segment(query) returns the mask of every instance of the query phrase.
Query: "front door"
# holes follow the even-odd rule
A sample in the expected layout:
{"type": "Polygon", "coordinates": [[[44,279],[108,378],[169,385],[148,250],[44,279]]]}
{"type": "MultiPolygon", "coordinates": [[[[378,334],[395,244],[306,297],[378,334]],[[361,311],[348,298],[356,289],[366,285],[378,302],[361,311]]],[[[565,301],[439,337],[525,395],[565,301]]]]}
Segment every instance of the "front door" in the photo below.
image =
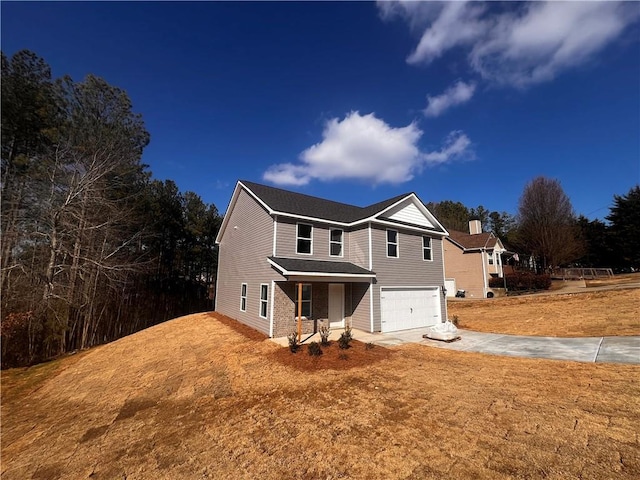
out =
{"type": "Polygon", "coordinates": [[[344,284],[329,284],[328,299],[328,315],[331,328],[344,328],[344,284]]]}

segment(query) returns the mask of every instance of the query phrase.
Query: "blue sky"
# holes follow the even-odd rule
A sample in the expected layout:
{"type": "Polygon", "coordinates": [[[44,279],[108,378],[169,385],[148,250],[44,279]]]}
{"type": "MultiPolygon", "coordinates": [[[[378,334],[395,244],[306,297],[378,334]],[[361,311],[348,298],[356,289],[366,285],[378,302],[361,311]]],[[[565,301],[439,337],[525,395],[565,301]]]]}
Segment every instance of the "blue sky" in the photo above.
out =
{"type": "Polygon", "coordinates": [[[515,214],[524,185],[538,175],[559,179],[577,213],[596,219],[608,215],[614,194],[626,194],[640,179],[640,3],[584,2],[486,3],[366,3],[288,2],[278,3],[68,2],[62,3],[2,2],[2,50],[8,55],[28,48],[47,60],[55,77],[68,73],[77,81],[92,73],[127,91],[152,136],[143,158],[157,179],[174,179],[182,191],[192,190],[224,212],[237,179],[245,179],[364,206],[404,192],[415,191],[425,202],[449,200],[515,214]]]}

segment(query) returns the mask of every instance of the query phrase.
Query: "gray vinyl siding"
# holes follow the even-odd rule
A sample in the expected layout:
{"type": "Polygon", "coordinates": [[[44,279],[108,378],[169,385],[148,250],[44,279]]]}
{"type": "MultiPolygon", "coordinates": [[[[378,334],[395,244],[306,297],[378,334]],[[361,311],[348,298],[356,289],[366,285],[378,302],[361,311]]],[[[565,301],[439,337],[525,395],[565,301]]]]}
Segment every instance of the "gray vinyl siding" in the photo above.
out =
{"type": "Polygon", "coordinates": [[[342,227],[310,221],[298,221],[294,219],[283,217],[277,217],[276,250],[275,256],[289,258],[304,258],[318,260],[341,261],[348,261],[349,243],[349,233],[342,227]],[[297,223],[302,223],[312,225],[312,254],[298,254],[296,251],[296,245],[297,223]],[[330,256],[330,230],[335,228],[343,230],[343,257],[330,256]]]}
{"type": "MultiPolygon", "coordinates": [[[[380,287],[393,286],[443,286],[444,280],[441,237],[432,237],[432,261],[423,260],[422,236],[426,234],[394,227],[398,232],[398,258],[386,258],[386,227],[373,225],[372,230],[373,270],[376,274],[376,281],[373,288],[374,331],[381,331],[380,291],[380,287]]],[[[440,300],[443,321],[445,318],[445,301],[443,296],[440,300]]]]}
{"type": "Polygon", "coordinates": [[[351,284],[351,301],[352,305],[351,324],[352,327],[366,331],[370,331],[371,327],[370,314],[370,283],[359,283],[361,282],[351,284]]]}
{"type": "Polygon", "coordinates": [[[350,231],[348,235],[349,237],[349,256],[348,261],[364,268],[369,269],[369,243],[368,226],[364,226],[354,230],[350,231]]]}
{"type": "Polygon", "coordinates": [[[271,298],[274,293],[271,288],[271,281],[284,279],[267,263],[267,257],[272,255],[273,229],[273,219],[258,203],[243,190],[241,190],[236,203],[231,212],[227,227],[219,244],[218,286],[216,307],[219,312],[269,335],[271,298]],[[269,284],[269,297],[267,305],[267,319],[260,317],[260,284],[269,284]],[[247,304],[246,313],[240,310],[241,283],[247,283],[247,304]]]}

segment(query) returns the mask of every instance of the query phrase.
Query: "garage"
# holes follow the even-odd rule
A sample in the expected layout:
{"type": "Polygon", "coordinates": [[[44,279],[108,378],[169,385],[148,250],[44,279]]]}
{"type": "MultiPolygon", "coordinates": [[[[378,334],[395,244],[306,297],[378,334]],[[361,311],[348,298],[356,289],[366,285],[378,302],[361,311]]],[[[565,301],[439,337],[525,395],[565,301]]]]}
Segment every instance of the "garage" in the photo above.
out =
{"type": "Polygon", "coordinates": [[[381,287],[380,291],[381,297],[381,332],[389,332],[431,326],[441,321],[440,287],[381,287]]]}
{"type": "Polygon", "coordinates": [[[457,292],[456,285],[456,280],[454,279],[445,279],[445,283],[444,283],[446,291],[446,296],[451,298],[455,297],[457,292]]]}

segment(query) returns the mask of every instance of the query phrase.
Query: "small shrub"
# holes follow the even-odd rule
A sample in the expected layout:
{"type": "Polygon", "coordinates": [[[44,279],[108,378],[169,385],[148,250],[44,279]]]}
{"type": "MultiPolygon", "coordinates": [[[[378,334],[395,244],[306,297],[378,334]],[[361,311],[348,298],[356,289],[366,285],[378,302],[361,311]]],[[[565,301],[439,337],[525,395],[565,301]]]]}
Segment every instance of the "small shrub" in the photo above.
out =
{"type": "Polygon", "coordinates": [[[365,348],[366,350],[370,350],[374,348],[374,344],[370,342],[369,342],[365,344],[365,348]]]}
{"type": "Polygon", "coordinates": [[[459,326],[459,317],[456,315],[454,315],[451,320],[450,320],[453,325],[457,327],[459,326]]]}
{"type": "Polygon", "coordinates": [[[548,290],[551,286],[552,282],[551,280],[551,276],[547,274],[542,274],[544,275],[537,275],[535,278],[535,282],[536,288],[544,290],[548,290]]]}
{"type": "Polygon", "coordinates": [[[551,277],[546,274],[537,275],[532,272],[523,271],[506,274],[504,278],[489,278],[489,287],[494,288],[504,288],[505,284],[508,290],[513,291],[540,290],[548,290],[551,285],[551,277]]]}
{"type": "Polygon", "coordinates": [[[317,342],[311,342],[308,346],[308,354],[311,356],[319,356],[323,354],[322,350],[319,343],[317,342]]]}
{"type": "Polygon", "coordinates": [[[319,329],[319,333],[321,338],[321,344],[322,346],[326,346],[330,345],[329,338],[331,331],[330,326],[326,324],[322,324],[319,329]]]}
{"type": "Polygon", "coordinates": [[[344,361],[348,360],[348,355],[345,353],[340,353],[338,356],[338,357],[340,360],[344,360],[344,361]]]}
{"type": "Polygon", "coordinates": [[[346,349],[350,348],[350,344],[353,339],[351,327],[346,327],[344,332],[341,335],[338,341],[339,347],[341,349],[346,349]]]}
{"type": "Polygon", "coordinates": [[[291,353],[296,353],[300,347],[300,345],[298,342],[298,337],[296,332],[292,332],[287,336],[289,349],[290,349],[291,353]]]}

